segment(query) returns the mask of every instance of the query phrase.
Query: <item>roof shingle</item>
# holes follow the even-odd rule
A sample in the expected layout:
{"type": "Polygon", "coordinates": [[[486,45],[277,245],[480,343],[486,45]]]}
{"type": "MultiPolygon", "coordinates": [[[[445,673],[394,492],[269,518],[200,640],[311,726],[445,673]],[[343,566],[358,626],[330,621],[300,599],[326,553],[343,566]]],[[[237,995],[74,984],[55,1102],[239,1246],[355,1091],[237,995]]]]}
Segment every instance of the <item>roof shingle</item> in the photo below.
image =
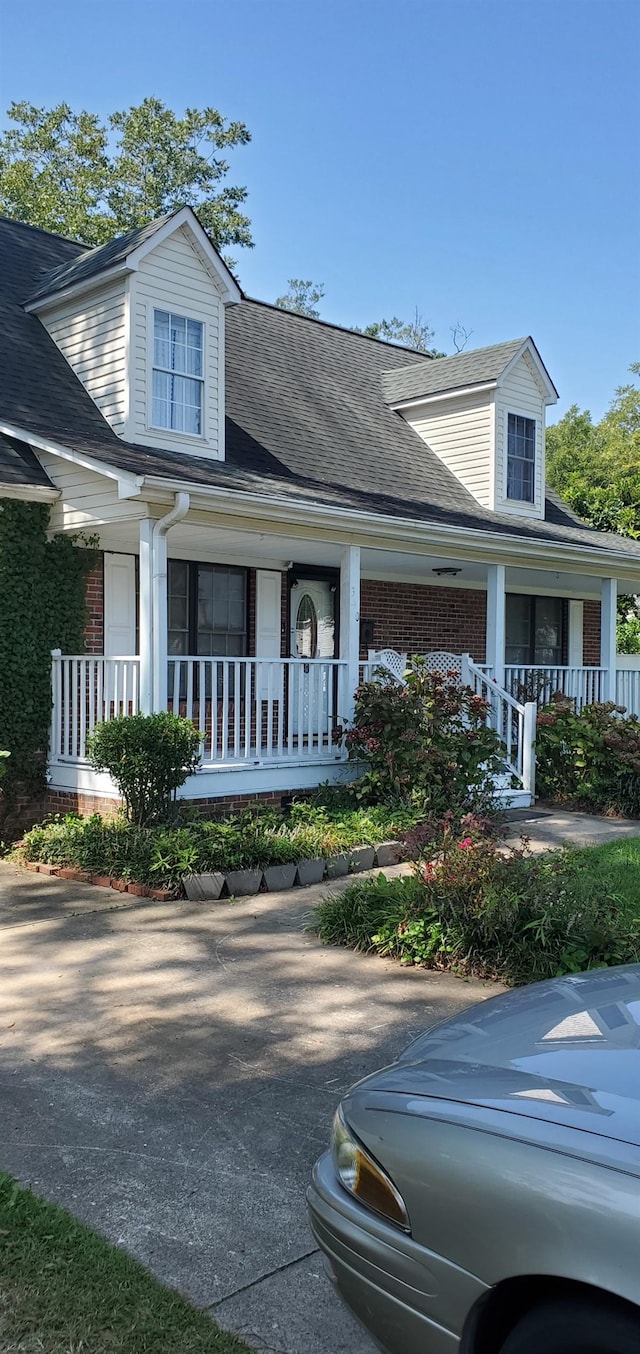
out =
{"type": "Polygon", "coordinates": [[[137,248],[151,238],[177,212],[172,212],[150,223],[132,230],[100,246],[90,249],[81,245],[76,246],[81,252],[74,258],[59,265],[43,276],[34,291],[23,299],[24,305],[32,305],[100,275],[122,262],[137,248]]]}
{"type": "Polygon", "coordinates": [[[484,348],[456,354],[450,357],[430,359],[412,367],[410,371],[403,368],[386,371],[381,378],[385,398],[391,404],[397,404],[422,397],[497,380],[527,340],[522,338],[484,348]]]}
{"type": "MultiPolygon", "coordinates": [[[[549,501],[546,521],[495,514],[482,507],[401,417],[384,402],[381,379],[393,360],[395,372],[407,377],[460,359],[424,360],[423,355],[248,299],[226,309],[226,462],[128,443],[116,436],[36,315],[24,312],[24,299],[38,291],[47,273],[86,257],[82,246],[10,220],[0,218],[0,420],[28,434],[45,438],[137,475],[161,476],[177,485],[200,485],[341,508],[536,540],[610,549],[640,557],[640,542],[596,532],[581,524],[558,499],[549,501]]],[[[15,456],[15,448],[0,445],[0,464],[15,456]]]]}

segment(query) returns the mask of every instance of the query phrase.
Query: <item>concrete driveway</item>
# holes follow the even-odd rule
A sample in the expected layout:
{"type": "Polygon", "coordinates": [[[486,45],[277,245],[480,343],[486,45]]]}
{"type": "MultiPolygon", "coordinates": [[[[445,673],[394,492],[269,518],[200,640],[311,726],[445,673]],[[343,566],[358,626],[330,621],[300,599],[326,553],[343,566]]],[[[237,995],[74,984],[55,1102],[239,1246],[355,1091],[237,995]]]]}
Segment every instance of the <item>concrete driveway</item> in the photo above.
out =
{"type": "Polygon", "coordinates": [[[313,1160],[326,1147],[334,1106],[350,1083],[394,1057],[418,1031],[491,992],[489,987],[320,946],[304,929],[311,908],[324,889],[260,897],[237,904],[157,904],[0,866],[0,1166],[127,1248],[164,1281],[178,1288],[258,1349],[283,1354],[371,1354],[373,1345],[335,1298],[307,1227],[304,1194],[313,1160]]]}

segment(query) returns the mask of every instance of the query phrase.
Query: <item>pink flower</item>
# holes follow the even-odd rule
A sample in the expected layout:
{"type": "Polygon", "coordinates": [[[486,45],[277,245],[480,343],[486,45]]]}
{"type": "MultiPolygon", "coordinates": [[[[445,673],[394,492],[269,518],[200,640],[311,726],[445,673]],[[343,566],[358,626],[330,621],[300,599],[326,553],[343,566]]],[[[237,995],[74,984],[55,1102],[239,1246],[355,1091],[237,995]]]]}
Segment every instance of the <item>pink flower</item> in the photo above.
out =
{"type": "Polygon", "coordinates": [[[473,845],[473,840],[471,837],[467,836],[460,842],[458,844],[459,849],[463,850],[471,848],[473,845]]]}

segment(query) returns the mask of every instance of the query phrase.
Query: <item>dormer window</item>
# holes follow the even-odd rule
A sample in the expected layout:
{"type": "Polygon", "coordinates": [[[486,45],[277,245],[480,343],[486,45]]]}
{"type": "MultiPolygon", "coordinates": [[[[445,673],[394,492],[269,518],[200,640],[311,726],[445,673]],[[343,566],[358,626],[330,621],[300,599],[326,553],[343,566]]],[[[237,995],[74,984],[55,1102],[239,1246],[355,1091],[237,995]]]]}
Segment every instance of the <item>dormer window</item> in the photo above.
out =
{"type": "Polygon", "coordinates": [[[507,474],[507,499],[535,503],[535,463],[536,423],[534,419],[508,413],[507,474]]]}
{"type": "Polygon", "coordinates": [[[201,322],[155,308],[154,317],[152,408],[152,423],[154,427],[174,430],[188,435],[203,436],[203,326],[201,322]]]}

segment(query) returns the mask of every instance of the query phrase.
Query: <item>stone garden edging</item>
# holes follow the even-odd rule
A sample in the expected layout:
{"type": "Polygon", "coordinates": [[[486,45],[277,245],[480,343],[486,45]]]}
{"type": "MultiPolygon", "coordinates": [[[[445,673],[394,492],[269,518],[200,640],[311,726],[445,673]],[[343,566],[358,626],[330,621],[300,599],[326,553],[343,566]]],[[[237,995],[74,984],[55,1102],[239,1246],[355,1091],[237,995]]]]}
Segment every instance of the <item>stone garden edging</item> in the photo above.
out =
{"type": "MultiPolygon", "coordinates": [[[[182,883],[188,901],[216,901],[227,898],[252,896],[260,891],[285,891],[298,887],[304,887],[378,867],[382,868],[400,863],[404,853],[402,844],[396,840],[379,843],[376,847],[355,847],[336,856],[302,861],[288,865],[269,866],[264,869],[251,869],[183,876],[182,883]]],[[[158,888],[105,875],[94,875],[73,867],[57,866],[35,861],[26,861],[23,866],[29,871],[52,877],[104,887],[134,896],[162,901],[180,900],[175,889],[158,888]]]]}

